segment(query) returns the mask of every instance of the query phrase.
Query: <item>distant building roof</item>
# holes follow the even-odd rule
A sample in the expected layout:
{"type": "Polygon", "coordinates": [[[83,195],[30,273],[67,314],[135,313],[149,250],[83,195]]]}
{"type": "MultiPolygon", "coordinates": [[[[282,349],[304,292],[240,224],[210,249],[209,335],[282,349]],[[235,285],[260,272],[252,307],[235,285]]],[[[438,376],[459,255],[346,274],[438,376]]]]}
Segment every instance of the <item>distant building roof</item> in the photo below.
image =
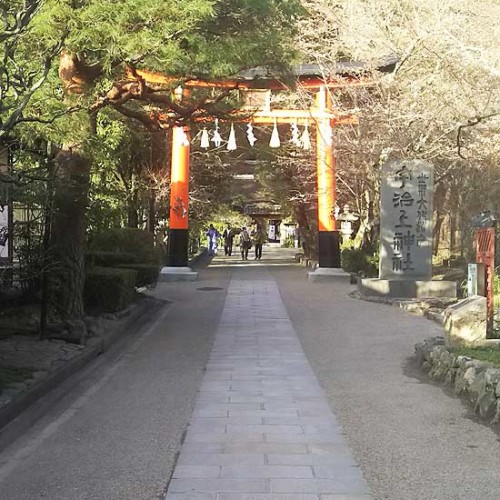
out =
{"type": "Polygon", "coordinates": [[[261,203],[247,204],[244,207],[244,213],[247,215],[282,215],[282,209],[281,205],[268,203],[264,202],[259,202],[261,203]]]}
{"type": "MultiPolygon", "coordinates": [[[[291,72],[294,76],[313,77],[328,77],[346,75],[358,75],[373,69],[382,72],[392,73],[400,59],[395,55],[391,55],[373,65],[365,62],[355,61],[347,61],[335,62],[329,65],[309,64],[303,64],[293,67],[291,72]]],[[[247,80],[251,80],[257,78],[274,78],[272,69],[261,66],[257,67],[248,69],[238,73],[237,77],[247,80]]]]}

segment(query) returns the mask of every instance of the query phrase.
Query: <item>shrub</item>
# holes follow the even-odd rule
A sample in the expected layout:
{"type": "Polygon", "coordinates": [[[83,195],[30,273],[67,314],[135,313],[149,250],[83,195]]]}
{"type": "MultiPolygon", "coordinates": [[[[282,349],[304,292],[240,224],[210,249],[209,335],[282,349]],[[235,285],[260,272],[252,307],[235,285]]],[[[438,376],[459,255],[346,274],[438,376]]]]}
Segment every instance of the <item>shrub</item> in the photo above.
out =
{"type": "Polygon", "coordinates": [[[150,264],[128,264],[126,265],[120,265],[119,268],[122,269],[131,269],[137,271],[136,286],[141,287],[151,285],[157,281],[158,277],[159,270],[159,266],[150,264]]]}
{"type": "Polygon", "coordinates": [[[366,277],[376,277],[378,273],[378,255],[370,256],[363,251],[358,249],[354,249],[344,248],[341,254],[342,268],[347,272],[355,274],[362,274],[366,277]]]}
{"type": "Polygon", "coordinates": [[[294,235],[288,235],[284,240],[281,245],[284,248],[294,248],[295,246],[295,242],[294,235]]]}
{"type": "Polygon", "coordinates": [[[132,301],[134,294],[137,275],[137,271],[130,269],[95,267],[87,270],[84,291],[84,298],[85,306],[97,307],[102,310],[110,312],[115,312],[126,308],[132,301]]]}
{"type": "Polygon", "coordinates": [[[153,234],[145,230],[133,228],[112,228],[97,234],[91,243],[91,247],[93,251],[100,251],[126,253],[133,254],[137,263],[158,263],[160,259],[160,252],[155,246],[153,234]]]}
{"type": "Polygon", "coordinates": [[[115,267],[137,263],[137,258],[135,254],[128,252],[100,251],[90,251],[85,254],[86,265],[89,267],[115,267]]]}

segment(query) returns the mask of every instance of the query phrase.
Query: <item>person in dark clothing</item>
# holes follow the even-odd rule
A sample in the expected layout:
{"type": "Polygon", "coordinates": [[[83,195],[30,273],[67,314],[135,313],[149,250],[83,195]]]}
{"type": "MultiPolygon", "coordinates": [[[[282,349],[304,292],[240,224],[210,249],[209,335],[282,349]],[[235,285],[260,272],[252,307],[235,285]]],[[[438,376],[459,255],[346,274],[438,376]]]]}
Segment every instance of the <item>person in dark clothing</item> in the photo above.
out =
{"type": "Polygon", "coordinates": [[[266,236],[263,231],[260,225],[257,225],[255,229],[252,233],[252,239],[255,246],[255,260],[261,260],[262,256],[262,249],[263,245],[266,240],[266,236]]]}
{"type": "Polygon", "coordinates": [[[227,226],[223,233],[224,245],[224,252],[226,256],[231,256],[232,252],[233,243],[234,237],[234,232],[230,224],[227,224],[227,226]]]}
{"type": "Polygon", "coordinates": [[[242,259],[243,260],[248,260],[248,254],[249,250],[251,247],[251,240],[250,235],[247,230],[246,227],[243,227],[240,233],[239,238],[239,242],[242,259]]]}

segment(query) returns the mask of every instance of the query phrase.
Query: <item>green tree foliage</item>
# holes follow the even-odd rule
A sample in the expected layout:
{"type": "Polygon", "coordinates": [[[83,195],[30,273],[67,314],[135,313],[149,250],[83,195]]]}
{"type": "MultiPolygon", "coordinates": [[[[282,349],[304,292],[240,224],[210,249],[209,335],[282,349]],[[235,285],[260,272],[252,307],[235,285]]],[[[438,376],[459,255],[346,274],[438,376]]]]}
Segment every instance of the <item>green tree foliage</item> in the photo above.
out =
{"type": "MultiPolygon", "coordinates": [[[[49,139],[59,147],[54,183],[55,194],[51,238],[54,260],[58,262],[57,272],[52,272],[55,315],[62,318],[79,318],[83,313],[81,296],[83,287],[83,249],[87,224],[85,214],[91,182],[100,175],[103,187],[109,180],[108,169],[117,173],[110,189],[134,191],[127,183],[139,174],[135,170],[141,163],[140,152],[126,164],[127,151],[137,153],[133,138],[126,138],[120,123],[108,122],[98,114],[108,108],[143,124],[150,132],[158,132],[163,127],[189,120],[198,115],[218,112],[228,98],[233,102],[230,91],[194,91],[189,101],[176,102],[171,91],[185,79],[223,77],[230,76],[245,68],[261,65],[285,68],[295,55],[292,40],[296,18],[302,11],[298,0],[150,0],[125,0],[118,2],[103,0],[16,0],[0,2],[7,34],[13,34],[0,39],[0,56],[9,63],[8,71],[22,82],[20,87],[2,85],[4,107],[0,108],[0,122],[4,130],[13,131],[29,143],[33,137],[49,139]],[[147,84],[136,71],[143,68],[176,77],[169,85],[147,84]],[[102,172],[91,170],[97,163],[102,172]],[[133,78],[126,78],[126,67],[133,78]],[[163,124],[157,120],[161,111],[163,124]]],[[[105,199],[105,190],[94,189],[90,194],[93,201],[105,199]]]]}
{"type": "Polygon", "coordinates": [[[26,119],[24,112],[34,94],[41,89],[48,77],[54,61],[61,47],[63,35],[62,31],[57,38],[46,44],[33,46],[33,38],[31,30],[37,16],[39,16],[42,0],[0,0],[0,13],[2,20],[2,28],[0,35],[0,138],[6,135],[26,119]]]}
{"type": "Polygon", "coordinates": [[[120,115],[116,111],[105,109],[98,116],[96,133],[93,143],[93,167],[91,173],[91,184],[89,196],[88,227],[88,233],[94,234],[111,227],[127,226],[132,227],[142,226],[146,219],[145,210],[147,203],[147,176],[151,158],[150,136],[143,127],[138,127],[128,119],[120,115]]]}

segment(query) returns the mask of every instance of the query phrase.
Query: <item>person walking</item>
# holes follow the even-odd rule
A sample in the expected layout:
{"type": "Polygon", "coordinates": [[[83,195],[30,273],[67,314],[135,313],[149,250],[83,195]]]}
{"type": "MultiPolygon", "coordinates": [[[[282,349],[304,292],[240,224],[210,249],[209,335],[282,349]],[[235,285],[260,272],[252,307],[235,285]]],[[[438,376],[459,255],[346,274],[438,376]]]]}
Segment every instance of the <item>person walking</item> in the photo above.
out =
{"type": "Polygon", "coordinates": [[[246,227],[243,227],[240,233],[239,238],[240,236],[239,242],[242,259],[243,260],[248,260],[248,253],[252,243],[251,242],[251,238],[249,233],[246,227]]]}
{"type": "Polygon", "coordinates": [[[252,239],[255,246],[255,260],[261,260],[262,256],[262,251],[263,245],[266,240],[266,236],[263,231],[261,225],[257,224],[255,229],[252,233],[252,239]]]}
{"type": "Polygon", "coordinates": [[[211,255],[216,255],[217,253],[218,239],[221,236],[217,229],[212,225],[214,224],[210,224],[209,228],[206,234],[208,238],[208,254],[211,255]]]}
{"type": "Polygon", "coordinates": [[[226,256],[231,256],[232,252],[233,243],[234,237],[234,232],[229,223],[228,223],[226,228],[223,233],[224,245],[224,252],[226,256]]]}

